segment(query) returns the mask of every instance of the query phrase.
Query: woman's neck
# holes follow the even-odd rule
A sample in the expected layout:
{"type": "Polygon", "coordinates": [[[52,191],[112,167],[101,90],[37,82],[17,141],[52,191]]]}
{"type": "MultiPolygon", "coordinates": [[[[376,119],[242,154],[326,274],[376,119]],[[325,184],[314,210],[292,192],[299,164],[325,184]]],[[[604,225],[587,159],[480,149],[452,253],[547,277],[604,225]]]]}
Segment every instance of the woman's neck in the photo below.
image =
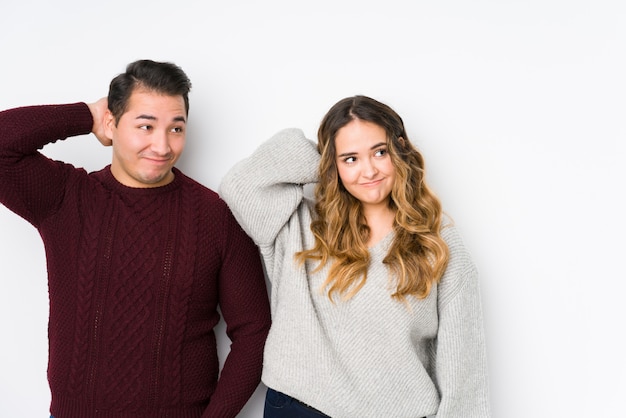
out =
{"type": "Polygon", "coordinates": [[[364,213],[367,224],[370,229],[370,236],[366,246],[372,247],[386,236],[392,231],[395,217],[394,211],[386,205],[384,206],[368,207],[364,207],[364,213]]]}

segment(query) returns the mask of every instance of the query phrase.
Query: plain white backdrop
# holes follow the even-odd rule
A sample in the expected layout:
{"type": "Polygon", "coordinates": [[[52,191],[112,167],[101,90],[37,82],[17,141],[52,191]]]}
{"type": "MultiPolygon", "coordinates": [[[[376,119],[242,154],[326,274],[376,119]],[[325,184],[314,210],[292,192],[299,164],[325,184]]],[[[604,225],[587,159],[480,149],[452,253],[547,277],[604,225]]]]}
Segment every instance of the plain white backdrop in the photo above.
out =
{"type": "MultiPolygon", "coordinates": [[[[428,179],[459,226],[480,270],[494,417],[623,417],[623,396],[626,391],[624,321],[626,317],[624,260],[626,231],[624,193],[626,144],[626,4],[621,0],[407,0],[223,1],[153,0],[149,2],[62,0],[3,1],[0,7],[0,109],[36,104],[94,101],[106,94],[109,82],[128,62],[143,58],[172,61],[183,67],[193,82],[187,148],[178,168],[215,190],[226,170],[281,128],[298,127],[313,139],[321,117],[337,99],[363,93],[390,104],[403,116],[410,137],[426,156],[428,179]]],[[[46,417],[50,398],[46,379],[48,302],[44,250],[35,228],[0,206],[0,418],[46,417]]],[[[110,149],[101,147],[94,136],[83,136],[45,147],[45,154],[93,171],[111,162],[110,149]]],[[[265,386],[261,385],[240,416],[261,417],[265,386]]],[[[220,328],[221,354],[228,353],[228,341],[220,328]]]]}

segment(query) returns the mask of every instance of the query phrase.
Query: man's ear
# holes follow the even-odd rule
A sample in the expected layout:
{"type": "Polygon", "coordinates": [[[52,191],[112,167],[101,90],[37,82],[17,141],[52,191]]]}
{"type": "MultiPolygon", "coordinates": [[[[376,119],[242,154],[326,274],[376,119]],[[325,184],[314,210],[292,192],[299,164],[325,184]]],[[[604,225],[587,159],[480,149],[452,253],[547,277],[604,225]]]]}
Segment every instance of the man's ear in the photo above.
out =
{"type": "Polygon", "coordinates": [[[112,140],[113,136],[113,132],[115,127],[116,121],[115,123],[115,118],[109,109],[107,109],[105,113],[104,120],[104,128],[106,137],[112,140]]]}

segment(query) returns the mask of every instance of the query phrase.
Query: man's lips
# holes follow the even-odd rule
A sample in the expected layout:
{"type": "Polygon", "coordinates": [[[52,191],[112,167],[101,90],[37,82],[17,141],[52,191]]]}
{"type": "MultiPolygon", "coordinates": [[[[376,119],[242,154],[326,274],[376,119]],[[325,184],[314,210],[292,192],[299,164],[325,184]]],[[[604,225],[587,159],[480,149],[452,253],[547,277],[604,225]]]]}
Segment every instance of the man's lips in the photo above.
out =
{"type": "Polygon", "coordinates": [[[145,156],[147,157],[142,157],[146,160],[152,163],[157,164],[165,164],[172,160],[168,157],[163,158],[159,157],[149,157],[145,156]]]}

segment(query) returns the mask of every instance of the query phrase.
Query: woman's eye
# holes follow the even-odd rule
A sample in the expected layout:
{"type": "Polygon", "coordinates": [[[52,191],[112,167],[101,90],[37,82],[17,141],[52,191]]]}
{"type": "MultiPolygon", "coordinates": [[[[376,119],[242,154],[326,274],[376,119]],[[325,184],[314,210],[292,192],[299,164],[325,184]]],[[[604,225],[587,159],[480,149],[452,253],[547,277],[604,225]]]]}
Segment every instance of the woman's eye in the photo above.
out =
{"type": "Polygon", "coordinates": [[[383,156],[387,154],[387,150],[385,149],[380,149],[375,152],[376,157],[377,156],[383,156]]]}
{"type": "Polygon", "coordinates": [[[356,161],[356,158],[354,157],[348,157],[344,159],[344,162],[347,163],[352,163],[356,161]]]}

